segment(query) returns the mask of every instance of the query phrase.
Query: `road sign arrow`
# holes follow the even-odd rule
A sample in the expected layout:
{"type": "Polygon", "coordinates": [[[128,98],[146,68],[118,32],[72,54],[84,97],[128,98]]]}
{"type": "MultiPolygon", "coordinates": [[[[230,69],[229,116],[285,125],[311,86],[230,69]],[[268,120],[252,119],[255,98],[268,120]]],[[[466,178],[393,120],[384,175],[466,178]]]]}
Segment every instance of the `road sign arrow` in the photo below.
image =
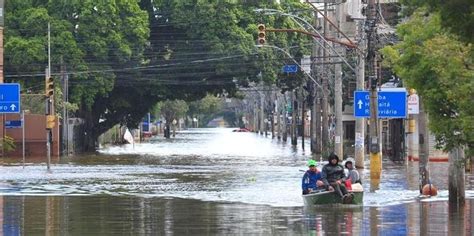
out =
{"type": "Polygon", "coordinates": [[[0,114],[9,113],[19,113],[20,111],[21,104],[20,93],[20,85],[17,83],[4,83],[0,84],[0,114]]]}
{"type": "Polygon", "coordinates": [[[359,100],[357,104],[358,104],[360,110],[361,109],[362,109],[363,102],[361,101],[363,100],[359,100]]]}

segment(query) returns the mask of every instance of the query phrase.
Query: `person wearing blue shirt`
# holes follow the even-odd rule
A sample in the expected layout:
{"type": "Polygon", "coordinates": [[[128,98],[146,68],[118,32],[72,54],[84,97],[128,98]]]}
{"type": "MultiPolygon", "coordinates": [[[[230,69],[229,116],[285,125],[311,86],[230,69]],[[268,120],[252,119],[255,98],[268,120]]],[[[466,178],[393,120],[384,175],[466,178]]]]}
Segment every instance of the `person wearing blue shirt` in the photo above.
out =
{"type": "Polygon", "coordinates": [[[303,194],[307,194],[319,188],[324,187],[324,184],[321,179],[321,173],[316,167],[316,161],[314,160],[310,160],[309,159],[308,164],[309,169],[307,170],[303,176],[302,181],[302,186],[303,194]]]}

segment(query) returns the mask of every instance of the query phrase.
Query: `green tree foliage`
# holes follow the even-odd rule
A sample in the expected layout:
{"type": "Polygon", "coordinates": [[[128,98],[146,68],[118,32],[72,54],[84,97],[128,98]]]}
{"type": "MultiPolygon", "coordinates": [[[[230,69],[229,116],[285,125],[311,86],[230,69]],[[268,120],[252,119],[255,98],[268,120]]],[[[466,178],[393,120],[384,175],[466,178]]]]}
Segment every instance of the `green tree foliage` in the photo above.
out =
{"type": "MultiPolygon", "coordinates": [[[[286,12],[304,9],[304,5],[295,0],[279,4],[262,1],[248,1],[244,4],[238,1],[155,1],[151,5],[148,0],[144,0],[141,5],[148,6],[151,23],[151,43],[152,49],[149,55],[152,62],[164,65],[160,70],[163,74],[160,78],[172,88],[168,80],[181,80],[178,86],[183,93],[189,93],[187,100],[196,100],[203,97],[210,92],[215,94],[221,92],[223,88],[232,95],[236,92],[235,83],[244,86],[251,82],[263,80],[271,83],[275,80],[280,68],[288,59],[286,55],[274,49],[264,48],[257,50],[256,43],[257,25],[262,22],[269,28],[299,28],[292,20],[285,16],[267,16],[254,10],[261,8],[274,8],[286,12]]],[[[282,48],[292,48],[287,50],[293,55],[300,58],[305,48],[305,43],[309,41],[308,37],[293,33],[267,33],[268,44],[275,45],[282,48]]]]}
{"type": "Polygon", "coordinates": [[[184,118],[184,117],[189,109],[188,105],[185,101],[181,100],[167,100],[157,104],[154,109],[156,113],[155,112],[156,117],[162,116],[165,118],[166,124],[166,129],[165,136],[166,138],[170,138],[170,132],[171,128],[170,126],[174,120],[178,121],[180,118],[184,118]]]}
{"type": "Polygon", "coordinates": [[[208,94],[208,95],[200,100],[191,102],[189,104],[189,108],[188,115],[192,118],[197,118],[199,123],[200,127],[204,126],[211,120],[220,112],[222,111],[222,99],[219,98],[210,94],[208,94]]]}
{"type": "MultiPolygon", "coordinates": [[[[141,10],[136,0],[127,0],[105,1],[81,0],[63,1],[59,0],[29,1],[13,0],[6,2],[6,17],[5,54],[6,76],[22,82],[24,88],[35,90],[39,93],[43,92],[43,73],[47,64],[47,24],[51,23],[52,72],[58,72],[61,61],[66,65],[70,76],[70,101],[79,104],[78,116],[85,119],[86,133],[84,142],[88,150],[93,150],[98,136],[117,123],[133,119],[133,116],[127,116],[139,108],[141,103],[135,100],[138,96],[131,96],[127,99],[123,99],[124,90],[123,85],[132,80],[137,73],[126,68],[135,68],[141,65],[144,60],[143,54],[149,34],[147,13],[141,10]],[[132,107],[131,111],[124,112],[128,107],[132,107]]],[[[131,87],[128,94],[141,95],[131,87]]]]}
{"type": "MultiPolygon", "coordinates": [[[[25,90],[34,93],[42,93],[45,68],[47,64],[47,24],[51,23],[52,71],[58,82],[61,60],[66,67],[70,83],[70,101],[78,105],[76,116],[85,119],[85,130],[84,143],[87,151],[94,151],[98,136],[117,124],[136,127],[142,118],[158,101],[173,100],[177,99],[187,101],[199,100],[209,94],[218,94],[225,90],[232,96],[240,85],[244,86],[255,81],[274,81],[281,67],[288,58],[283,54],[267,48],[258,50],[255,46],[258,23],[264,23],[270,28],[298,28],[291,20],[282,16],[267,16],[253,11],[258,8],[274,8],[290,12],[305,8],[298,0],[287,0],[278,5],[272,1],[229,1],[197,1],[116,0],[110,1],[78,0],[6,0],[5,53],[5,74],[8,82],[20,82],[25,90]]],[[[268,34],[268,43],[287,49],[292,55],[301,56],[309,39],[301,34],[268,34]]]]}
{"type": "Polygon", "coordinates": [[[474,38],[474,5],[472,0],[405,0],[400,1],[405,5],[410,7],[412,11],[418,7],[422,6],[426,6],[431,11],[439,11],[441,18],[441,25],[446,28],[450,29],[451,32],[456,34],[460,36],[462,40],[473,43],[474,38]]]}
{"type": "Polygon", "coordinates": [[[163,102],[162,102],[158,105],[160,108],[160,114],[165,118],[166,122],[166,123],[170,123],[174,120],[177,120],[184,117],[186,114],[189,108],[186,102],[182,100],[167,100],[163,102]]]}
{"type": "Polygon", "coordinates": [[[4,152],[8,152],[13,151],[16,149],[15,141],[12,137],[5,135],[3,139],[0,139],[1,141],[1,148],[2,148],[4,152]]]}
{"type": "Polygon", "coordinates": [[[408,86],[415,88],[423,98],[429,115],[430,123],[430,128],[434,133],[439,141],[447,150],[461,146],[467,146],[472,153],[474,146],[474,107],[472,103],[474,96],[474,79],[473,63],[469,56],[472,49],[472,44],[467,45],[459,41],[452,35],[445,32],[441,26],[441,18],[439,14],[432,14],[427,16],[421,10],[413,14],[409,21],[399,26],[397,31],[402,41],[394,46],[385,47],[382,51],[386,64],[391,66],[398,75],[407,82],[408,86]]]}

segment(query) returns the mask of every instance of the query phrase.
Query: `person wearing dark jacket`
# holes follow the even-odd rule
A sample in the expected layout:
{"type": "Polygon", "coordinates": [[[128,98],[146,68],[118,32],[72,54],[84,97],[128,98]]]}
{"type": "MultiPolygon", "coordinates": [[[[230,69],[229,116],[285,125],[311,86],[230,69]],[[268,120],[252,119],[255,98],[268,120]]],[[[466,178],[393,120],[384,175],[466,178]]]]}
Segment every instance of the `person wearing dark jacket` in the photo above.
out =
{"type": "Polygon", "coordinates": [[[312,191],[322,187],[324,187],[324,183],[321,180],[321,173],[316,167],[316,161],[312,160],[308,160],[308,165],[309,169],[307,170],[303,176],[302,181],[302,186],[303,194],[307,194],[312,192],[312,191]]]}
{"type": "Polygon", "coordinates": [[[338,195],[342,199],[343,203],[351,203],[353,198],[352,194],[349,194],[344,184],[346,179],[344,170],[343,166],[339,164],[339,159],[337,155],[333,153],[331,153],[328,158],[328,164],[324,165],[321,174],[322,180],[327,190],[331,191],[335,191],[338,195]]]}

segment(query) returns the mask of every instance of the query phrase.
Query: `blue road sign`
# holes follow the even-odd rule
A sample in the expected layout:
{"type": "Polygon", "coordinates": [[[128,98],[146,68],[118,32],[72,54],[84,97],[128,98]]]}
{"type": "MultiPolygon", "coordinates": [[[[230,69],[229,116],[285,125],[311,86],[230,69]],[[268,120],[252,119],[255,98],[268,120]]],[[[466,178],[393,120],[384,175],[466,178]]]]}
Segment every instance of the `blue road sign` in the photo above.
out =
{"type": "Polygon", "coordinates": [[[3,113],[19,113],[20,111],[20,85],[17,83],[2,83],[4,84],[0,84],[0,114],[3,113]]]}
{"type": "MultiPolygon", "coordinates": [[[[407,105],[407,92],[405,90],[395,91],[378,91],[378,118],[406,118],[407,113],[406,103],[407,105]]],[[[370,117],[370,95],[369,91],[354,91],[354,117],[370,117]]]]}
{"type": "Polygon", "coordinates": [[[354,116],[357,117],[370,117],[370,96],[368,91],[355,91],[354,94],[354,116]]]}
{"type": "Polygon", "coordinates": [[[283,66],[283,72],[288,73],[296,73],[298,70],[298,66],[294,64],[290,65],[287,65],[283,66]]]}
{"type": "Polygon", "coordinates": [[[22,127],[22,123],[21,120],[8,120],[6,121],[5,122],[5,128],[20,128],[22,127]]]}

